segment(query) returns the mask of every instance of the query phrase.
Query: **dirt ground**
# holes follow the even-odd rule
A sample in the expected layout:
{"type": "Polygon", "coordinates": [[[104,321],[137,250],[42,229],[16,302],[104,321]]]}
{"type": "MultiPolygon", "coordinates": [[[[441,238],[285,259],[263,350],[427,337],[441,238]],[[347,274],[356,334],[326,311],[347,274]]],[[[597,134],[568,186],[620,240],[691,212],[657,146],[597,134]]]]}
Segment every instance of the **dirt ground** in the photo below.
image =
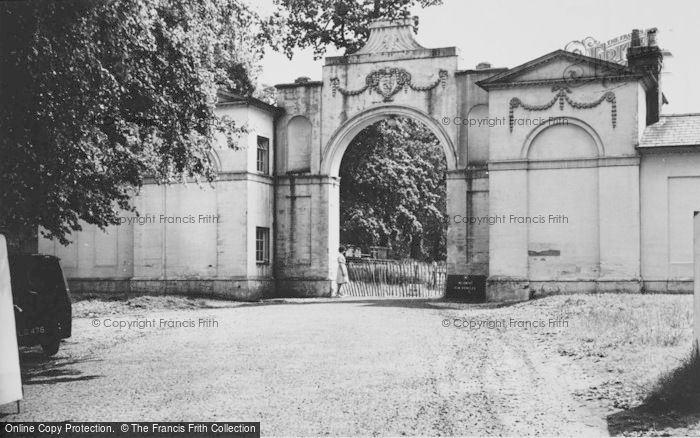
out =
{"type": "MultiPolygon", "coordinates": [[[[56,357],[46,360],[36,348],[21,353],[25,397],[21,414],[2,417],[7,421],[260,421],[264,436],[355,435],[547,435],[587,436],[624,435],[697,435],[699,428],[692,416],[683,416],[660,427],[639,426],[648,415],[636,409],[658,374],[679,364],[690,329],[682,324],[666,331],[663,311],[654,322],[665,330],[663,336],[649,337],[635,353],[617,338],[631,322],[624,309],[608,319],[611,303],[627,302],[623,295],[553,297],[507,306],[464,304],[427,299],[352,299],[274,300],[258,303],[237,303],[179,298],[144,297],[123,301],[83,301],[75,303],[73,337],[65,341],[56,357]],[[616,351],[633,359],[625,361],[616,351]]],[[[683,310],[690,298],[668,297],[657,307],[683,310]]],[[[642,303],[645,308],[654,308],[655,300],[642,303]]],[[[647,333],[637,327],[637,336],[647,333]]]]}

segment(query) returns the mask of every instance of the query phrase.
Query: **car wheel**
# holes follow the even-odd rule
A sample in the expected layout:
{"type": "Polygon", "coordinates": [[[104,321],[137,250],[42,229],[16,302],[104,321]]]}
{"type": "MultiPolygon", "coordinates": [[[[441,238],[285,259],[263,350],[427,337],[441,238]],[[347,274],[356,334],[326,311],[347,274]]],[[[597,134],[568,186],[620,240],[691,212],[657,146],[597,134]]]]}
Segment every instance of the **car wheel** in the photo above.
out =
{"type": "Polygon", "coordinates": [[[60,344],[60,339],[54,339],[42,344],[41,343],[42,349],[43,351],[46,356],[52,356],[56,354],[58,352],[60,344]]]}

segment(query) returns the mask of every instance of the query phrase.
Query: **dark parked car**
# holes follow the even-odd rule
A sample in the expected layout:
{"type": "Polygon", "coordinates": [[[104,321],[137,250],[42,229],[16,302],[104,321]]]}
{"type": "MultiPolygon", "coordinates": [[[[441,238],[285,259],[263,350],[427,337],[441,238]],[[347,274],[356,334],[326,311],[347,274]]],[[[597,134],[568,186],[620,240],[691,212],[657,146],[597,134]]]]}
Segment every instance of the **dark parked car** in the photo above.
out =
{"type": "Polygon", "coordinates": [[[9,260],[12,291],[15,308],[15,319],[19,346],[28,346],[41,345],[45,354],[51,356],[58,352],[61,339],[71,337],[72,308],[68,288],[58,258],[53,256],[35,254],[27,255],[17,255],[9,254],[9,260]]]}

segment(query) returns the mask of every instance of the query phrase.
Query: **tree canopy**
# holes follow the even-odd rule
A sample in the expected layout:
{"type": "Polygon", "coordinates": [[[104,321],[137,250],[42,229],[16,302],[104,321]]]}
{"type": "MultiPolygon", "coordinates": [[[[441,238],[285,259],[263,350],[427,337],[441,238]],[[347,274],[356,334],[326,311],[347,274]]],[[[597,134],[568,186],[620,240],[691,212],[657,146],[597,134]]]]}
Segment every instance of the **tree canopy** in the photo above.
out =
{"type": "MultiPolygon", "coordinates": [[[[283,28],[280,47],[289,58],[293,57],[295,49],[313,48],[315,58],[323,57],[329,45],[350,54],[359,49],[369,36],[369,25],[372,20],[381,18],[392,19],[408,16],[412,8],[416,6],[426,7],[441,4],[442,0],[275,0],[276,10],[268,22],[270,29],[278,29],[281,23],[283,28]]],[[[414,26],[416,31],[419,23],[415,19],[414,26]]],[[[272,31],[266,35],[279,35],[272,31]]]]}
{"type": "Polygon", "coordinates": [[[80,229],[80,220],[101,226],[118,223],[118,209],[133,210],[130,199],[147,177],[163,182],[202,177],[205,181],[214,179],[210,155],[216,131],[225,131],[232,140],[243,128],[214,115],[217,89],[223,88],[246,95],[253,90],[257,64],[264,52],[259,18],[239,0],[196,1],[184,0],[70,0],[49,2],[29,1],[0,3],[0,185],[0,231],[16,238],[42,227],[46,235],[67,244],[69,232],[80,229]]]}
{"type": "Polygon", "coordinates": [[[341,181],[341,242],[364,246],[377,245],[391,247],[398,256],[426,260],[445,260],[446,212],[446,162],[444,152],[438,140],[423,124],[406,118],[397,118],[392,120],[379,122],[366,128],[357,135],[348,148],[342,160],[340,173],[341,181]]]}

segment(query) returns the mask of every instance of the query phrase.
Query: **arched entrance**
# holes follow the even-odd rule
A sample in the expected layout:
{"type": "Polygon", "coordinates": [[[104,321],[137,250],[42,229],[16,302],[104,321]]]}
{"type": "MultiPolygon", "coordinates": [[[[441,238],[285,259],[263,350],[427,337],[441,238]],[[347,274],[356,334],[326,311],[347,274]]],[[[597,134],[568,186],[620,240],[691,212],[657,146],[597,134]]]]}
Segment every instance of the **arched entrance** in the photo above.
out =
{"type": "Polygon", "coordinates": [[[360,131],[352,140],[345,151],[340,167],[339,228],[340,245],[345,249],[346,266],[350,282],[339,291],[342,296],[423,297],[440,297],[445,293],[446,275],[446,182],[447,162],[443,146],[430,128],[415,118],[392,116],[371,124],[360,131]]]}
{"type": "MultiPolygon", "coordinates": [[[[393,238],[376,229],[387,241],[379,242],[375,236],[371,245],[379,245],[384,248],[393,248],[391,254],[404,260],[361,260],[349,258],[346,263],[352,281],[344,288],[343,295],[348,296],[439,297],[444,293],[445,279],[445,265],[444,252],[438,261],[432,258],[427,261],[421,256],[422,250],[413,247],[411,251],[399,250],[405,243],[407,229],[397,225],[385,215],[393,215],[382,206],[396,202],[397,190],[384,191],[379,183],[372,192],[363,194],[362,198],[376,199],[374,204],[354,204],[355,213],[371,215],[373,220],[385,224],[381,229],[393,229],[396,234],[393,238]]],[[[432,132],[432,139],[422,147],[428,147],[431,142],[434,148],[437,143],[442,151],[435,151],[443,163],[430,168],[436,178],[444,178],[446,169],[454,169],[457,160],[454,147],[448,135],[434,119],[417,109],[393,104],[383,104],[361,112],[344,123],[331,138],[323,153],[322,172],[335,177],[339,176],[341,163],[345,166],[349,150],[363,131],[388,119],[412,121],[432,132]]],[[[328,243],[333,247],[349,244],[355,244],[364,247],[363,254],[368,252],[367,242],[354,233],[348,234],[347,226],[349,218],[343,217],[342,204],[348,206],[347,184],[354,179],[354,175],[348,175],[346,169],[340,182],[340,190],[332,192],[340,199],[332,199],[331,204],[339,206],[339,214],[331,216],[339,222],[329,224],[331,230],[340,229],[339,234],[331,233],[334,238],[339,237],[338,245],[333,242],[328,243]],[[342,229],[346,229],[344,239],[342,229]],[[358,238],[364,242],[354,241],[358,238]]],[[[424,204],[419,209],[403,204],[401,209],[417,214],[434,201],[423,198],[424,204]]],[[[411,186],[416,175],[402,175],[407,185],[402,188],[411,186]]],[[[391,162],[392,150],[386,150],[385,162],[391,162]]],[[[408,143],[393,144],[403,149],[408,143]]],[[[448,242],[444,241],[441,247],[445,250],[448,242]]],[[[357,230],[363,235],[364,225],[357,230]]],[[[401,223],[400,215],[393,218],[401,223]]],[[[377,143],[381,140],[377,138],[371,142],[377,143]]],[[[421,248],[423,243],[418,243],[417,248],[421,248]]],[[[416,242],[422,241],[424,234],[416,242]]],[[[388,253],[378,258],[386,258],[388,253]]],[[[364,152],[369,153],[373,146],[364,152]]],[[[403,154],[410,152],[405,148],[403,154]]],[[[393,171],[401,172],[399,167],[393,171]]],[[[424,226],[429,226],[429,219],[424,226]]],[[[445,194],[443,185],[441,191],[445,194]]]]}
{"type": "MultiPolygon", "coordinates": [[[[423,124],[436,136],[444,151],[447,168],[447,214],[450,218],[466,216],[468,200],[466,149],[460,150],[461,138],[467,135],[466,127],[452,121],[460,118],[465,105],[460,99],[460,90],[464,86],[457,77],[458,59],[456,48],[425,49],[414,40],[410,20],[400,20],[396,22],[377,21],[372,24],[370,37],[365,48],[349,56],[326,58],[322,81],[312,81],[302,78],[291,84],[278,85],[278,105],[286,110],[276,123],[276,138],[278,155],[275,159],[275,265],[276,289],[280,296],[328,296],[335,287],[339,238],[339,170],[344,153],[355,136],[366,127],[389,117],[405,117],[423,124]]],[[[467,223],[449,221],[447,235],[447,274],[465,275],[469,272],[467,223]]],[[[487,259],[479,255],[481,270],[487,270],[487,259]]]]}
{"type": "Polygon", "coordinates": [[[393,117],[406,117],[420,122],[432,131],[444,149],[448,170],[455,170],[457,166],[457,154],[453,143],[449,135],[441,125],[432,117],[418,109],[396,104],[381,104],[368,109],[352,117],[337,129],[323,151],[321,163],[321,173],[337,177],[341,161],[347,147],[357,134],[365,128],[381,120],[393,117]]]}

